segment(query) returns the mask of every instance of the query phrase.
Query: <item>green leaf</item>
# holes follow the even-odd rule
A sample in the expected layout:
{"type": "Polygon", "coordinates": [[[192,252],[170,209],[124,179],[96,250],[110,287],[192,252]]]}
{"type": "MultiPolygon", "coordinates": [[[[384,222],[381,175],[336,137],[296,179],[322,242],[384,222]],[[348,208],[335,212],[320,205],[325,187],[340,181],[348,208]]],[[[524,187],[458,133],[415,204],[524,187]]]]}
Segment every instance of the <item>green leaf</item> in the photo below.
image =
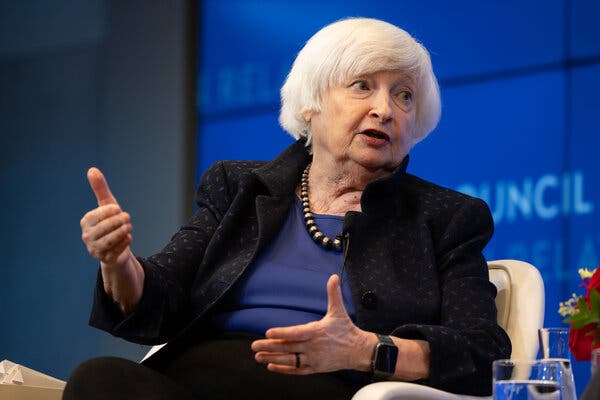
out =
{"type": "Polygon", "coordinates": [[[584,320],[575,320],[571,322],[571,325],[573,329],[581,329],[585,327],[588,323],[586,319],[582,319],[584,320]]]}
{"type": "Polygon", "coordinates": [[[597,321],[595,322],[600,322],[600,294],[596,289],[592,288],[590,291],[590,312],[592,320],[597,321]]]}
{"type": "Polygon", "coordinates": [[[582,297],[580,297],[578,301],[577,307],[579,311],[579,313],[583,313],[587,315],[589,315],[589,312],[588,305],[584,298],[582,297]]]}
{"type": "Polygon", "coordinates": [[[595,322],[590,311],[586,302],[584,298],[579,298],[577,306],[578,312],[570,317],[563,321],[571,323],[571,324],[574,329],[580,329],[590,323],[595,322]]]}

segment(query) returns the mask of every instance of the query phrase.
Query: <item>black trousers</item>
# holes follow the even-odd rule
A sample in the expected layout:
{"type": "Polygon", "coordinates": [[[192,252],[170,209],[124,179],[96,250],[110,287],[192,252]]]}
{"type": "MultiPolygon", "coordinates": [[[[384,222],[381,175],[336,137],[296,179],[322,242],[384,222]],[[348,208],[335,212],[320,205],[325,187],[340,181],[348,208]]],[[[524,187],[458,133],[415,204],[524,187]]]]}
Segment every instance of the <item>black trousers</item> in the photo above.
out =
{"type": "Polygon", "coordinates": [[[96,358],[85,362],[76,368],[66,384],[63,400],[136,399],[152,400],[181,399],[189,400],[198,399],[249,399],[283,399],[288,400],[305,399],[350,399],[355,392],[367,382],[362,375],[343,372],[302,376],[284,375],[268,371],[265,366],[256,362],[250,347],[251,342],[258,337],[234,335],[204,341],[180,353],[159,369],[152,368],[129,360],[113,357],[96,358]]]}

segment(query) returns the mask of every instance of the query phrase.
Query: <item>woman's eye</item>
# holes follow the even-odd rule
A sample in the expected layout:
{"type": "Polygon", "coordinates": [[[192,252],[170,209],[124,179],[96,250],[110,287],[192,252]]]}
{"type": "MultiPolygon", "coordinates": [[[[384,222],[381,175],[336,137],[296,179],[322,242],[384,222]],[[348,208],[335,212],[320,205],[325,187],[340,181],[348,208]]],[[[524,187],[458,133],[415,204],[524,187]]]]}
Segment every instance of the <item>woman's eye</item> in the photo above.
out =
{"type": "Polygon", "coordinates": [[[404,90],[404,91],[399,92],[398,97],[401,101],[406,102],[411,102],[412,100],[412,93],[404,90]]]}
{"type": "Polygon", "coordinates": [[[357,81],[352,84],[352,86],[355,88],[361,90],[369,90],[369,88],[368,84],[364,81],[357,81]]]}
{"type": "Polygon", "coordinates": [[[413,107],[414,105],[413,95],[411,91],[407,90],[400,90],[398,91],[397,91],[394,97],[394,102],[395,102],[397,106],[406,111],[407,111],[413,107]]]}

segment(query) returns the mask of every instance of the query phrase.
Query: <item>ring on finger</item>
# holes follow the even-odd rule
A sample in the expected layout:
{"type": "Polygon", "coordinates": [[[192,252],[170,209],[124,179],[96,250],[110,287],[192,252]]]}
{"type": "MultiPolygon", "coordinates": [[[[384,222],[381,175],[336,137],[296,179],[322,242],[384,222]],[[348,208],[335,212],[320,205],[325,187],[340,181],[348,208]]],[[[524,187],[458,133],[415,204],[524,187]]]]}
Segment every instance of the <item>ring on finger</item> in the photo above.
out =
{"type": "Polygon", "coordinates": [[[301,364],[300,359],[300,354],[301,353],[297,352],[295,354],[295,366],[296,368],[300,368],[301,364]]]}

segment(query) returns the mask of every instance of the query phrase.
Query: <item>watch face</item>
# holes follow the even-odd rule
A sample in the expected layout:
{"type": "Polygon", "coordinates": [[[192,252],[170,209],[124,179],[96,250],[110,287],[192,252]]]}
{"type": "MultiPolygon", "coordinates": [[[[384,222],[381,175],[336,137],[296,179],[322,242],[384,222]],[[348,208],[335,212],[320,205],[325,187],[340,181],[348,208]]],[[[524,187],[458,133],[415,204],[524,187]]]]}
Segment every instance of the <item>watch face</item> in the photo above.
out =
{"type": "Polygon", "coordinates": [[[380,343],[377,347],[377,354],[374,361],[374,371],[386,372],[392,374],[394,373],[396,365],[398,350],[396,346],[392,345],[388,345],[380,343]]]}

